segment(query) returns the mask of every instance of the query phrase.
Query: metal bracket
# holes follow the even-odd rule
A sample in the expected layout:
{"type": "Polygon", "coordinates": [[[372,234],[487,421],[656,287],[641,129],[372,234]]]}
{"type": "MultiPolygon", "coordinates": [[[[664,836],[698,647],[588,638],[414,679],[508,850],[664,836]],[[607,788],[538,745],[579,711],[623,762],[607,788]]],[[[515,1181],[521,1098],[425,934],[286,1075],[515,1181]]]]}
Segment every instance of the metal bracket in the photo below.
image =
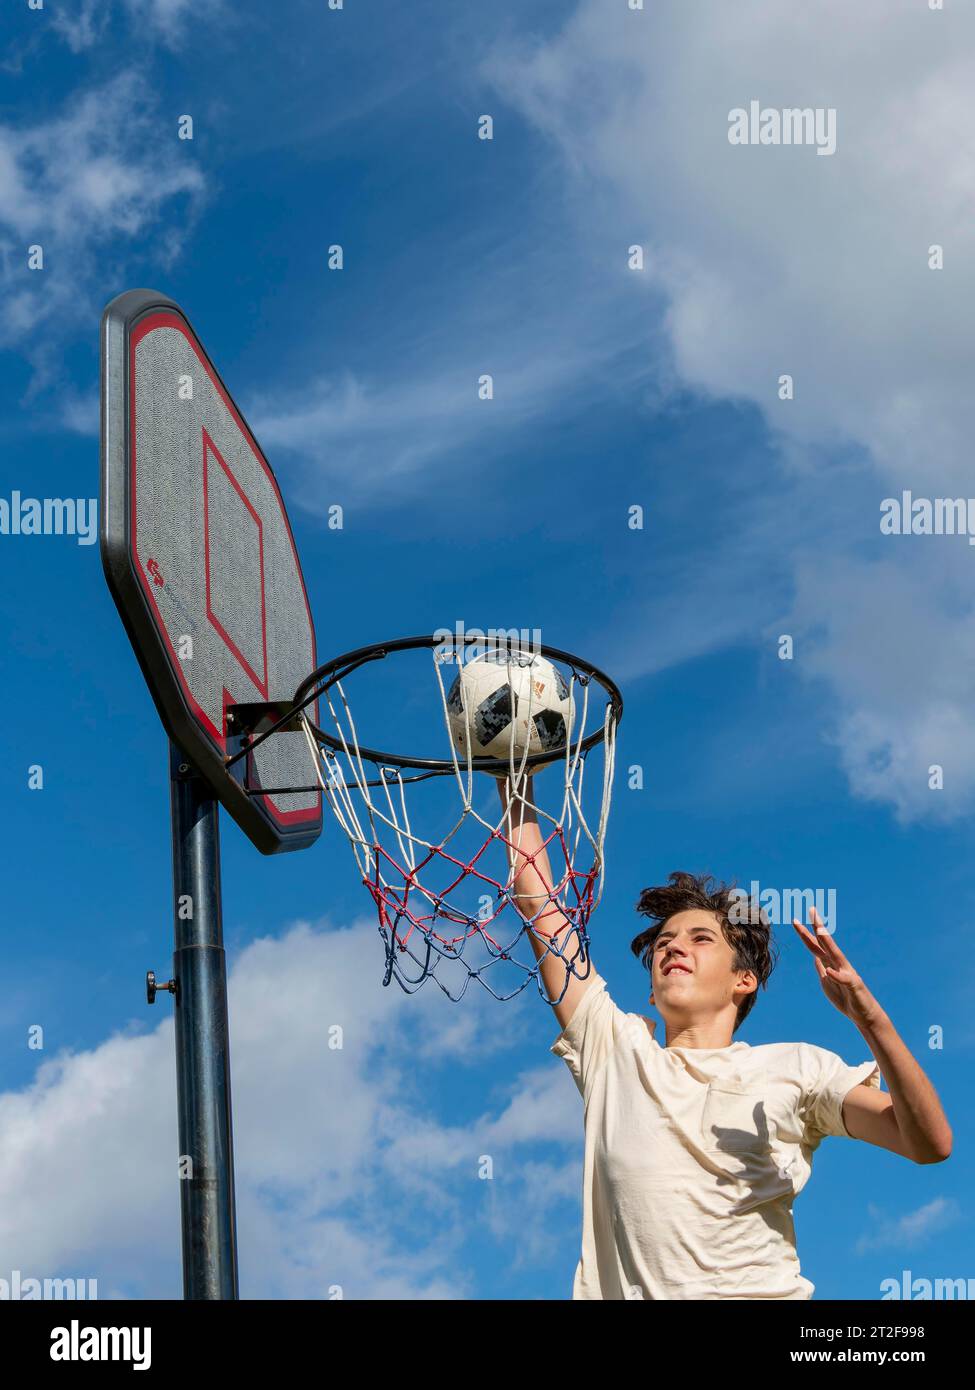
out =
{"type": "MultiPolygon", "coordinates": [[[[228,732],[238,737],[252,736],[259,731],[259,727],[263,722],[274,723],[292,711],[292,702],[288,700],[243,703],[228,705],[226,709],[226,720],[228,732]]],[[[296,712],[290,720],[280,726],[279,732],[301,732],[296,712]]]]}
{"type": "Polygon", "coordinates": [[[157,992],[169,992],[175,995],[177,991],[177,983],[175,979],[162,983],[157,983],[155,973],[149,969],[146,976],[146,987],[147,1001],[150,1005],[154,1003],[157,992]]]}

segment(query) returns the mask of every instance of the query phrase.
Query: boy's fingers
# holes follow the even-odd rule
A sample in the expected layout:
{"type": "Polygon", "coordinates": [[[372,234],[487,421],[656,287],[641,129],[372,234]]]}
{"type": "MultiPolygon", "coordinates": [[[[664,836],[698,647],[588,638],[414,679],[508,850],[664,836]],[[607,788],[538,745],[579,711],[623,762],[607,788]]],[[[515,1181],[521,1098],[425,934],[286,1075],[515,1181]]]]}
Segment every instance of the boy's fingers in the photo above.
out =
{"type": "Polygon", "coordinates": [[[822,945],[820,941],[815,937],[797,920],[793,918],[793,925],[799,935],[810,951],[817,956],[823,954],[822,945]]]}

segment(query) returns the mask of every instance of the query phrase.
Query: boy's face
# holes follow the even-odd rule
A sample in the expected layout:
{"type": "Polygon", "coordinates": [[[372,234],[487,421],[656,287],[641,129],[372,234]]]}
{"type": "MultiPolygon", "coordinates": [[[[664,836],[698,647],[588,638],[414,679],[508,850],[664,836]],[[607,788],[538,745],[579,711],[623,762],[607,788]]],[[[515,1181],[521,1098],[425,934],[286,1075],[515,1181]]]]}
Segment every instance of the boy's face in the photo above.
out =
{"type": "Polygon", "coordinates": [[[690,909],[676,914],[665,922],[654,944],[651,975],[652,986],[651,1001],[666,1018],[708,1017],[730,1004],[737,1006],[745,995],[757,988],[757,979],[752,971],[732,971],[734,952],[724,935],[716,915],[706,910],[690,909]]]}

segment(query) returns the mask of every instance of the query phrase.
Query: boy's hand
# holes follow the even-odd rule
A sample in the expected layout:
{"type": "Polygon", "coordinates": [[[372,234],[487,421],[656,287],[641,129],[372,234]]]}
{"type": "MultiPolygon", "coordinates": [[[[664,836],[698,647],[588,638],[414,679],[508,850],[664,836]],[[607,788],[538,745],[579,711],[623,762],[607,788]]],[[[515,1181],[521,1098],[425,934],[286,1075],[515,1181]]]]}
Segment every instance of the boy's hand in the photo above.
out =
{"type": "Polygon", "coordinates": [[[814,907],[810,911],[811,923],[817,933],[814,937],[798,920],[793,919],[793,926],[813,956],[816,969],[824,992],[832,1004],[856,1024],[872,1024],[882,1012],[878,1003],[838,946],[814,907]]]}

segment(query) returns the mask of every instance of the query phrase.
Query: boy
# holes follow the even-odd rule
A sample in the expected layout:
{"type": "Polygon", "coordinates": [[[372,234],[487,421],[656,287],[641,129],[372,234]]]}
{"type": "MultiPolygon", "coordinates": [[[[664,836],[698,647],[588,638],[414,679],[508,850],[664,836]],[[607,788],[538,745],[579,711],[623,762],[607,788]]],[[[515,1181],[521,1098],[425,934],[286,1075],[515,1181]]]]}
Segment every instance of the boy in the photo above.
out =
{"type": "MultiPolygon", "coordinates": [[[[619,1010],[606,991],[605,982],[579,951],[578,932],[553,901],[551,870],[535,812],[531,778],[523,797],[516,792],[504,828],[512,863],[514,904],[534,929],[528,933],[561,1031],[551,1050],[566,1061],[584,1100],[585,1137],[582,1253],[574,1279],[573,1299],[810,1299],[814,1286],[800,1274],[792,1214],[792,1202],[810,1175],[813,1153],[826,1134],[854,1137],[927,1165],[949,1157],[953,1135],[936,1093],[891,1022],[812,909],[814,934],[794,920],[829,1001],[855,1024],[874,1060],[848,1067],[836,1054],[809,1043],[750,1044],[732,1039],[773,969],[768,923],[734,911],[736,900],[725,886],[685,873],[671,873],[668,885],[644,890],[636,908],[653,923],[633,940],[632,949],[651,973],[651,1001],[664,1021],[664,1040],[654,1021],[619,1010]],[[565,970],[578,956],[577,975],[565,970]],[[890,1093],[879,1090],[881,1073],[890,1093]]],[[[507,782],[499,781],[503,805],[511,799],[507,782]]]]}

